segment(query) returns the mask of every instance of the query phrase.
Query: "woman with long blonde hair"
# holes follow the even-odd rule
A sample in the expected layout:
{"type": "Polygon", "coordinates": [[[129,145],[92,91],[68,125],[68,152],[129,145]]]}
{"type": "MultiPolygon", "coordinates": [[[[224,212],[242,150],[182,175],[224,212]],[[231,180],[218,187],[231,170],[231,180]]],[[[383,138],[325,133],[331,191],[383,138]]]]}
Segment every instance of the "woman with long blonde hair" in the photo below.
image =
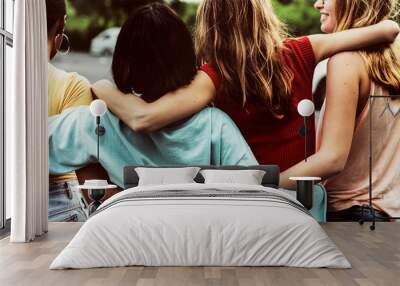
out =
{"type": "MultiPolygon", "coordinates": [[[[273,12],[270,0],[203,0],[198,10],[196,30],[196,45],[200,70],[191,84],[152,103],[147,103],[136,96],[121,94],[110,82],[102,81],[94,85],[93,89],[97,96],[106,101],[112,111],[135,131],[153,131],[193,114],[212,102],[231,116],[248,142],[260,164],[278,164],[284,170],[298,162],[303,156],[303,139],[297,134],[303,122],[296,112],[297,103],[303,99],[312,99],[311,87],[314,68],[318,62],[340,51],[359,48],[393,40],[399,31],[398,25],[393,22],[387,21],[366,28],[362,28],[326,35],[315,35],[288,40],[284,26],[273,12]]],[[[309,125],[310,135],[315,136],[314,125],[309,125]]],[[[309,150],[315,150],[313,140],[310,140],[309,150]]]]}
{"type": "MultiPolygon", "coordinates": [[[[362,215],[362,205],[368,203],[369,179],[369,111],[372,117],[372,165],[373,207],[378,217],[400,216],[400,100],[389,95],[400,94],[400,38],[393,43],[381,45],[355,52],[346,52],[335,55],[329,60],[327,78],[327,95],[321,114],[320,123],[317,132],[317,152],[304,163],[299,163],[282,174],[282,184],[286,187],[292,187],[288,177],[299,175],[306,176],[310,175],[322,177],[328,193],[330,220],[359,220],[362,215]],[[369,105],[369,95],[385,96],[379,99],[373,99],[369,105]]],[[[314,4],[321,14],[323,32],[330,33],[371,25],[393,16],[399,5],[397,0],[319,0],[314,4]]]]}

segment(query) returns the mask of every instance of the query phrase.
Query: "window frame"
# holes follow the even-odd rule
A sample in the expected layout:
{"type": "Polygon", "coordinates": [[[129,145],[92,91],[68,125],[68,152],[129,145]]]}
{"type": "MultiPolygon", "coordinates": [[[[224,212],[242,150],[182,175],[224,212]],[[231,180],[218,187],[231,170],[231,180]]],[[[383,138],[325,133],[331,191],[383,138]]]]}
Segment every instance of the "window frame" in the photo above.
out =
{"type": "MultiPolygon", "coordinates": [[[[6,128],[5,119],[5,108],[6,78],[5,80],[6,72],[6,52],[7,46],[13,49],[13,34],[7,31],[6,22],[6,0],[0,0],[0,11],[1,15],[0,26],[0,95],[0,166],[0,236],[9,231],[10,223],[6,216],[6,199],[5,176],[5,126],[6,128]]],[[[14,14],[15,0],[8,0],[12,2],[13,8],[12,10],[14,14]]],[[[11,16],[14,18],[14,15],[11,16]]]]}

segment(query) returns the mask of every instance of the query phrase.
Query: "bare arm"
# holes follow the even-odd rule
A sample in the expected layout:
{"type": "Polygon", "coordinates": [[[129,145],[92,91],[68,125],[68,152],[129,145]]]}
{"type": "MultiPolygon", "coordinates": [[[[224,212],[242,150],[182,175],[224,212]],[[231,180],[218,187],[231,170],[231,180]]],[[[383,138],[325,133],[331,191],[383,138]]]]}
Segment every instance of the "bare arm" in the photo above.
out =
{"type": "Polygon", "coordinates": [[[347,53],[339,54],[330,59],[328,66],[327,91],[325,115],[323,119],[321,145],[319,150],[313,155],[309,157],[307,162],[301,162],[287,170],[281,174],[281,187],[291,189],[295,188],[295,182],[289,180],[289,177],[296,176],[314,176],[326,178],[342,171],[346,163],[351,147],[354,132],[359,93],[360,74],[359,70],[363,65],[362,60],[356,55],[349,52],[347,53]]]}
{"type": "Polygon", "coordinates": [[[337,53],[345,51],[355,50],[366,47],[384,43],[390,43],[395,40],[400,31],[399,25],[395,22],[390,20],[386,20],[377,24],[366,27],[352,29],[330,34],[318,34],[309,36],[317,62],[319,62],[326,58],[330,57],[337,53]]]}
{"type": "Polygon", "coordinates": [[[141,132],[149,132],[157,130],[170,124],[190,116],[198,112],[210,103],[214,98],[216,91],[213,82],[206,73],[199,71],[192,83],[173,92],[167,94],[156,101],[151,103],[146,102],[140,98],[131,94],[122,94],[111,82],[104,80],[100,81],[94,84],[92,89],[96,96],[106,102],[109,109],[134,131],[141,132]]]}

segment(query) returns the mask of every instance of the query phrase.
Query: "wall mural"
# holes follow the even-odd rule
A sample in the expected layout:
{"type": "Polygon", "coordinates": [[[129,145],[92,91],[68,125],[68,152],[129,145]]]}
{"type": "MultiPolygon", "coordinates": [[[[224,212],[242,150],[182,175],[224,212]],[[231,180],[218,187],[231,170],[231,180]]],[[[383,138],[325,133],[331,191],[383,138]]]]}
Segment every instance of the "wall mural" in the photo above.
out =
{"type": "Polygon", "coordinates": [[[255,1],[240,0],[100,1],[94,7],[90,0],[46,0],[47,8],[49,72],[49,158],[50,184],[49,221],[85,221],[104,201],[125,189],[129,175],[124,173],[127,166],[245,166],[264,165],[280,167],[273,180],[278,188],[296,198],[319,221],[358,221],[387,220],[400,215],[400,173],[399,98],[390,95],[400,92],[399,62],[392,60],[399,56],[398,26],[393,12],[378,0],[365,5],[362,0],[336,2],[317,0],[286,1],[281,0],[255,1]],[[365,27],[352,27],[358,16],[351,13],[350,5],[356,5],[359,9],[379,11],[378,19],[364,19],[365,27]],[[371,105],[368,99],[371,94],[381,95],[371,105]],[[371,148],[369,133],[376,140],[371,148]],[[359,53],[344,52],[358,48],[359,53]],[[371,113],[373,118],[371,127],[368,118],[371,113]]]}

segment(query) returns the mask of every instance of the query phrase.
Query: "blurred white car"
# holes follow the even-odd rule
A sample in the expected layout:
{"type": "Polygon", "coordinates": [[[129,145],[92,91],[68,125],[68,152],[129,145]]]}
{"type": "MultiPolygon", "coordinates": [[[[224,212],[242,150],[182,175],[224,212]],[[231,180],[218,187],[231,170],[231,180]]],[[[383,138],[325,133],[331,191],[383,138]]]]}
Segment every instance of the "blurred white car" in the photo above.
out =
{"type": "Polygon", "coordinates": [[[113,27],[115,28],[110,28],[105,30],[98,35],[94,38],[92,39],[90,49],[90,54],[94,55],[95,56],[111,56],[114,52],[115,46],[119,33],[121,29],[120,27],[113,27]]]}

